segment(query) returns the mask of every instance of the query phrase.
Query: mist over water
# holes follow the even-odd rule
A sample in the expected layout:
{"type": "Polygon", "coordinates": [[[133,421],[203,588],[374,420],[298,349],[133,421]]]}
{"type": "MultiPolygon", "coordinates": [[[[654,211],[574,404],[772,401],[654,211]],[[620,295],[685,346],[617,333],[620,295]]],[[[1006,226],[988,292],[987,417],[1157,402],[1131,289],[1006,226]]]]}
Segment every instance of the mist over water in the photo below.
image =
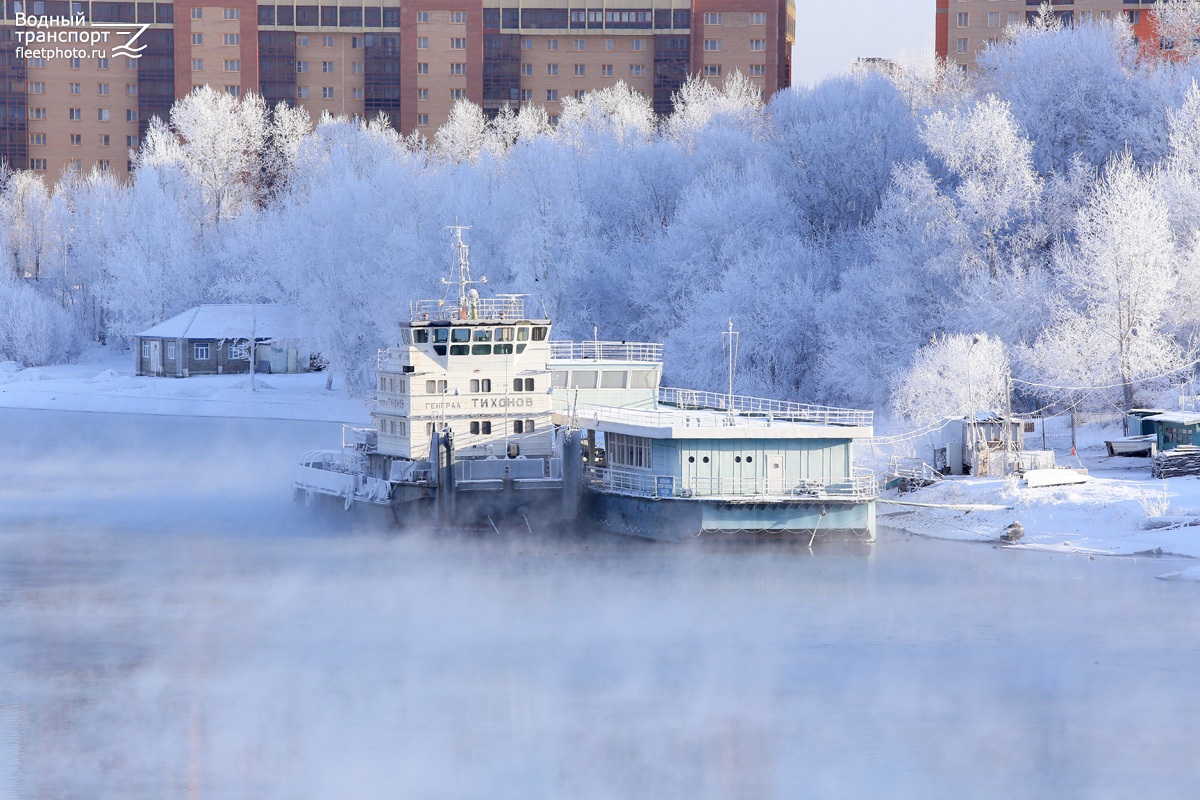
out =
{"type": "Polygon", "coordinates": [[[1152,580],[1179,565],[1164,560],[1084,559],[884,535],[873,548],[647,543],[602,535],[535,530],[519,536],[400,534],[373,520],[338,513],[313,516],[290,503],[290,466],[304,450],[338,443],[337,425],[0,410],[0,798],[412,798],[1186,797],[1200,782],[1200,677],[1195,666],[1200,635],[1196,585],[1152,580]]]}

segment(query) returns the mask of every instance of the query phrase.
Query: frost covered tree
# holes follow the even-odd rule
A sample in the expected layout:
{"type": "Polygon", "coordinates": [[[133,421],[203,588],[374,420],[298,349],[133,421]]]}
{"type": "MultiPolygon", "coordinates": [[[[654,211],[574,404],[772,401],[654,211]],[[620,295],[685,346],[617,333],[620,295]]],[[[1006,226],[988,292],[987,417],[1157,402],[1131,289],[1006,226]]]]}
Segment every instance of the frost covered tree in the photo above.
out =
{"type": "Polygon", "coordinates": [[[628,138],[644,141],[651,137],[655,129],[655,116],[648,98],[634,90],[621,80],[612,86],[588,92],[580,99],[569,97],[563,98],[559,126],[560,134],[578,142],[585,139],[593,140],[610,133],[618,142],[623,142],[628,138]]]}
{"type": "MultiPolygon", "coordinates": [[[[1076,217],[1076,245],[1062,250],[1057,259],[1060,299],[1058,319],[1044,331],[1032,348],[1030,363],[1043,384],[1073,386],[1118,386],[1121,405],[1127,411],[1134,407],[1137,382],[1163,375],[1184,364],[1184,350],[1166,327],[1168,312],[1177,300],[1175,289],[1179,276],[1175,246],[1157,172],[1142,172],[1127,154],[1111,163],[1076,217]],[[1081,357],[1074,369],[1063,360],[1070,354],[1081,357]]],[[[1054,395],[1053,387],[1042,393],[1054,395]]]]}
{"type": "Polygon", "coordinates": [[[14,361],[27,367],[44,365],[66,361],[77,352],[79,344],[76,327],[69,315],[53,299],[46,296],[32,282],[0,271],[0,361],[14,361]]]}
{"type": "Polygon", "coordinates": [[[910,365],[897,382],[891,397],[891,406],[898,415],[919,425],[928,425],[986,410],[997,410],[1004,407],[1008,388],[1009,360],[1005,346],[998,338],[985,334],[954,334],[935,338],[916,352],[910,365]]]}
{"type": "Polygon", "coordinates": [[[1173,58],[1188,61],[1196,57],[1200,50],[1200,4],[1191,0],[1158,0],[1151,11],[1156,32],[1158,35],[1161,48],[1173,58]]]}
{"type": "Polygon", "coordinates": [[[482,108],[466,99],[460,99],[455,102],[446,121],[436,132],[434,138],[434,150],[444,159],[457,162],[472,162],[478,159],[485,145],[486,133],[486,122],[482,108]]]}

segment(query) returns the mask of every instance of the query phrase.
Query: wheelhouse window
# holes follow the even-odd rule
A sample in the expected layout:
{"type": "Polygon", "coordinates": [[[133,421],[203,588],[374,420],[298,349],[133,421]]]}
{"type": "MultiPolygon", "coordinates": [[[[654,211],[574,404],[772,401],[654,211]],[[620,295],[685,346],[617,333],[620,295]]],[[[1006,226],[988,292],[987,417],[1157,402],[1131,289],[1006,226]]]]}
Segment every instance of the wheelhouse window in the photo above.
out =
{"type": "Polygon", "coordinates": [[[532,341],[542,341],[546,340],[548,333],[548,328],[544,326],[536,326],[532,328],[532,341]]]}
{"type": "MultiPolygon", "coordinates": [[[[422,344],[429,342],[429,331],[426,329],[414,329],[412,332],[413,343],[422,344]]],[[[407,331],[404,331],[405,337],[407,339],[407,331]]]]}
{"type": "Polygon", "coordinates": [[[196,360],[210,360],[210,343],[194,343],[193,350],[193,358],[196,360]]]}
{"type": "Polygon", "coordinates": [[[520,327],[516,329],[516,337],[518,341],[527,341],[529,338],[529,328],[525,327],[520,327]]]}
{"type": "Polygon", "coordinates": [[[570,387],[581,389],[593,389],[597,388],[597,372],[593,370],[576,370],[571,372],[570,387]]]}
{"type": "Polygon", "coordinates": [[[623,370],[618,371],[614,370],[606,370],[601,373],[601,388],[627,388],[627,383],[628,373],[623,370]]]}

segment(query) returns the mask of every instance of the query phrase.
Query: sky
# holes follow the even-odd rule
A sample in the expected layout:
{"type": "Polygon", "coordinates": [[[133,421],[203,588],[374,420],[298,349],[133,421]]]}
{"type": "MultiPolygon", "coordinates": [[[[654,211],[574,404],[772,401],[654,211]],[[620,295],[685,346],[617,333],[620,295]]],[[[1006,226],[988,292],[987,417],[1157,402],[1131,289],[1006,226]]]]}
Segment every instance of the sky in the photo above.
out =
{"type": "Polygon", "coordinates": [[[916,53],[933,49],[934,37],[935,0],[796,0],[797,18],[797,39],[793,52],[793,81],[795,85],[809,85],[832,75],[847,71],[857,57],[894,57],[903,52],[916,53]]]}

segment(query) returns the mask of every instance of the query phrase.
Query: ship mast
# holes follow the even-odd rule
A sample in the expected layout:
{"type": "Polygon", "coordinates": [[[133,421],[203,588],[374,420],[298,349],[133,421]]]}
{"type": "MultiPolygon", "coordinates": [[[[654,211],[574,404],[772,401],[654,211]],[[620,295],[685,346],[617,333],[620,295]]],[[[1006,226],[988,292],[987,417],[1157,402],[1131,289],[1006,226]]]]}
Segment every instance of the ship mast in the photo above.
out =
{"type": "Polygon", "coordinates": [[[478,291],[470,287],[474,284],[487,284],[487,279],[484,275],[478,280],[472,280],[469,262],[469,247],[464,241],[462,236],[463,230],[469,230],[470,226],[461,225],[457,224],[446,227],[455,232],[456,243],[459,259],[457,281],[450,281],[443,278],[440,283],[449,286],[457,283],[459,290],[458,307],[462,316],[466,319],[467,309],[471,310],[471,318],[478,318],[478,291]]]}
{"type": "Polygon", "coordinates": [[[728,331],[722,333],[723,345],[727,340],[728,368],[728,403],[727,412],[731,417],[734,413],[734,404],[733,383],[736,364],[739,332],[734,330],[731,317],[729,318],[728,331]]]}

